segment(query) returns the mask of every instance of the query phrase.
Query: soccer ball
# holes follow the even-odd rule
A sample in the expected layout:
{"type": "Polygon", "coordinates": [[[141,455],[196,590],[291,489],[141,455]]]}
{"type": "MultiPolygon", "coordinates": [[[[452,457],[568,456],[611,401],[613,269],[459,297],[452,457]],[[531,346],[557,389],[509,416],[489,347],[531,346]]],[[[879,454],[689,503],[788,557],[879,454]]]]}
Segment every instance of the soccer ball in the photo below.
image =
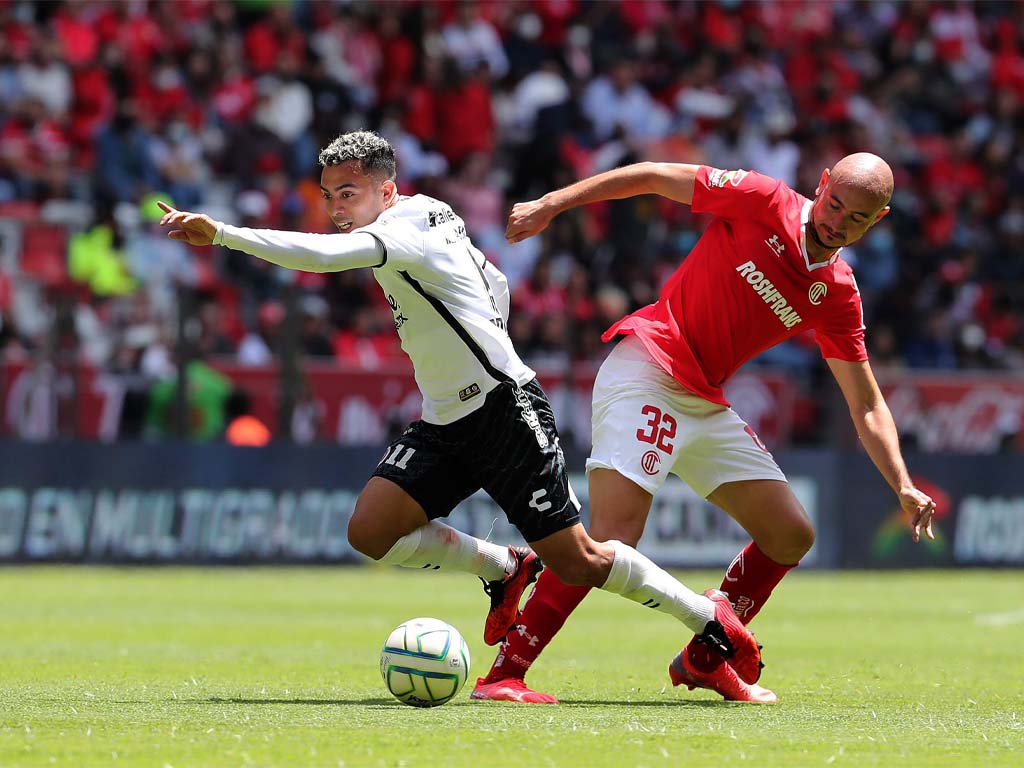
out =
{"type": "Polygon", "coordinates": [[[403,623],[390,633],[383,647],[380,660],[381,675],[390,692],[401,702],[415,707],[434,707],[444,704],[458,694],[468,679],[470,663],[470,652],[464,639],[455,628],[443,621],[432,618],[415,618],[403,623]]]}

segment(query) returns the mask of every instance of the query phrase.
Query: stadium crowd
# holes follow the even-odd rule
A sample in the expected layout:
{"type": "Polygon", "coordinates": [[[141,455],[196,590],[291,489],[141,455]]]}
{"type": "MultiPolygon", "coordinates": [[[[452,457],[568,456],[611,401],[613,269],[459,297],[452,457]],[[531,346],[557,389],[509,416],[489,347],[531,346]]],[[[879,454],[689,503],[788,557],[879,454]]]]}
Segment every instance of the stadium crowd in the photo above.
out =
{"type": "MultiPolygon", "coordinates": [[[[478,2],[276,2],[197,0],[35,2],[0,0],[0,216],[24,223],[22,263],[0,262],[0,351],[7,357],[32,356],[49,338],[61,305],[78,355],[93,364],[159,378],[172,371],[177,305],[182,285],[196,296],[200,352],[258,365],[272,360],[281,335],[286,284],[297,287],[302,352],[371,366],[400,355],[389,308],[367,271],[322,275],[286,272],[225,249],[190,249],[158,231],[158,196],[231,222],[262,227],[330,231],[319,193],[318,149],[344,130],[373,127],[397,147],[401,192],[433,194],[453,204],[477,245],[509,275],[515,301],[509,330],[528,363],[600,358],[600,332],[625,312],[651,301],[705,224],[685,207],[648,197],[597,205],[558,218],[544,235],[511,248],[502,237],[510,204],[610,167],[644,159],[762,170],[812,197],[821,170],[849,151],[867,150],[883,155],[897,172],[894,212],[847,252],[862,290],[874,367],[1024,369],[1024,2],[706,2],[553,0],[478,2]]],[[[798,338],[761,359],[803,375],[820,370],[814,341],[798,338]]]]}

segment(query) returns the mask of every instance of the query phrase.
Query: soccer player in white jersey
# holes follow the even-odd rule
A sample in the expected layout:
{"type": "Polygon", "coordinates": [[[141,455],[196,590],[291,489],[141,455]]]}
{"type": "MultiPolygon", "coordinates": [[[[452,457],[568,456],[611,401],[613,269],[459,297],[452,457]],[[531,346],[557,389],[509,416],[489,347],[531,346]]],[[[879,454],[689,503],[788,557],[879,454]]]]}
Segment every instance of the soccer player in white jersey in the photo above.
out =
{"type": "Polygon", "coordinates": [[[389,143],[370,131],[344,133],[320,153],[322,195],[339,234],[315,234],[239,228],[162,204],[170,238],[196,245],[224,245],[287,268],[319,272],[369,267],[388,298],[404,351],[410,356],[423,400],[423,416],[394,441],[359,496],[347,532],[353,548],[381,562],[415,568],[460,570],[480,576],[492,601],[483,636],[490,645],[502,641],[516,621],[521,594],[542,568],[538,556],[566,583],[602,588],[678,618],[745,679],[755,681],[760,671],[759,647],[719,591],[698,596],[627,544],[592,540],[580,523],[579,505],[570,487],[551,409],[533,371],[521,362],[506,332],[510,299],[505,278],[470,241],[461,218],[444,202],[422,195],[403,197],[397,193],[395,155],[389,143]],[[438,521],[481,487],[496,500],[533,549],[501,547],[460,532],[438,521]]]}
{"type": "MultiPolygon", "coordinates": [[[[770,453],[726,401],[721,386],[746,360],[798,333],[811,330],[846,399],[863,445],[911,518],[913,540],[918,541],[922,527],[930,538],[934,501],[914,486],[901,457],[896,428],[868,364],[859,292],[851,270],[839,253],[888,213],[894,178],[887,164],[874,154],[856,153],[823,171],[813,202],[774,179],[756,173],[685,164],[641,163],[606,172],[513,208],[505,236],[512,243],[540,233],[557,213],[588,203],[655,193],[714,216],[697,244],[663,288],[658,301],[618,321],[603,337],[625,336],[601,366],[593,393],[593,450],[587,465],[590,488],[590,535],[635,544],[643,532],[654,495],[672,472],[740,523],[753,539],[728,568],[721,586],[746,624],[760,611],[773,589],[814,543],[814,528],[770,453]]],[[[524,681],[527,670],[589,590],[560,582],[555,573],[542,575],[487,676],[479,681],[472,697],[551,704],[555,697],[528,689],[524,681]]],[[[669,664],[672,683],[712,689],[731,701],[774,702],[774,693],[743,680],[736,671],[692,642],[669,664]]]]}

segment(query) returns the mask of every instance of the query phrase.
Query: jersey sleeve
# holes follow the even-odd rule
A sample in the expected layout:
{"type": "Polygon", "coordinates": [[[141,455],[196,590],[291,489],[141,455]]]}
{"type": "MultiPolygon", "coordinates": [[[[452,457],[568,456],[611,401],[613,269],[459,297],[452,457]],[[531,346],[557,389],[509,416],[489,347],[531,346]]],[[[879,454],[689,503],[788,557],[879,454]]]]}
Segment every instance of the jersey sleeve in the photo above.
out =
{"type": "Polygon", "coordinates": [[[395,217],[383,220],[378,220],[355,231],[371,235],[384,248],[384,262],[378,266],[389,265],[403,267],[413,266],[421,261],[425,252],[425,233],[408,219],[395,217]]]}
{"type": "Polygon", "coordinates": [[[264,229],[254,229],[223,224],[219,224],[213,243],[246,253],[282,267],[311,272],[327,272],[379,265],[382,257],[380,241],[366,235],[305,233],[264,229]]]}
{"type": "Polygon", "coordinates": [[[815,339],[820,349],[823,358],[832,358],[850,362],[860,362],[868,359],[865,343],[865,328],[859,291],[853,290],[842,311],[830,318],[828,322],[815,330],[815,339]]]}
{"type": "Polygon", "coordinates": [[[737,170],[724,170],[702,165],[696,174],[691,209],[694,213],[707,213],[726,219],[743,217],[759,218],[761,213],[769,210],[782,185],[780,181],[753,171],[737,170]]]}

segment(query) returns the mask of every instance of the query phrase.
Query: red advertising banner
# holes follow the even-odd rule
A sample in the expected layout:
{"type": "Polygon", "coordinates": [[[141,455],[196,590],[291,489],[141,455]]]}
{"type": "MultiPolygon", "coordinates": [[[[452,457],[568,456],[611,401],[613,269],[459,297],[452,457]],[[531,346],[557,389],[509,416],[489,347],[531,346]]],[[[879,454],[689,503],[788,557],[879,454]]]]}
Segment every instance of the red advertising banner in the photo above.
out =
{"type": "Polygon", "coordinates": [[[902,436],[912,438],[922,452],[995,453],[1011,445],[1019,449],[1024,448],[1024,380],[1007,376],[990,375],[984,376],[968,375],[912,374],[880,378],[883,393],[902,436]]]}
{"type": "MultiPolygon", "coordinates": [[[[421,400],[409,365],[399,364],[370,370],[329,364],[307,364],[302,371],[303,383],[289,426],[279,423],[281,383],[277,367],[244,367],[229,361],[213,365],[250,395],[254,411],[278,436],[288,430],[297,442],[327,441],[348,445],[382,444],[393,432],[419,416],[421,400]]],[[[1003,376],[904,374],[882,379],[882,388],[902,435],[911,439],[924,452],[994,453],[1011,444],[1024,448],[1024,381],[1003,376]]],[[[0,435],[38,441],[64,436],[111,441],[118,439],[128,378],[86,367],[59,368],[52,365],[10,361],[0,365],[0,435]]],[[[791,378],[782,373],[756,370],[739,374],[727,386],[726,393],[734,407],[773,451],[789,445],[799,393],[791,378]]],[[[564,370],[540,369],[538,375],[550,398],[565,440],[589,448],[592,388],[597,366],[576,366],[569,377],[564,370]]]]}

